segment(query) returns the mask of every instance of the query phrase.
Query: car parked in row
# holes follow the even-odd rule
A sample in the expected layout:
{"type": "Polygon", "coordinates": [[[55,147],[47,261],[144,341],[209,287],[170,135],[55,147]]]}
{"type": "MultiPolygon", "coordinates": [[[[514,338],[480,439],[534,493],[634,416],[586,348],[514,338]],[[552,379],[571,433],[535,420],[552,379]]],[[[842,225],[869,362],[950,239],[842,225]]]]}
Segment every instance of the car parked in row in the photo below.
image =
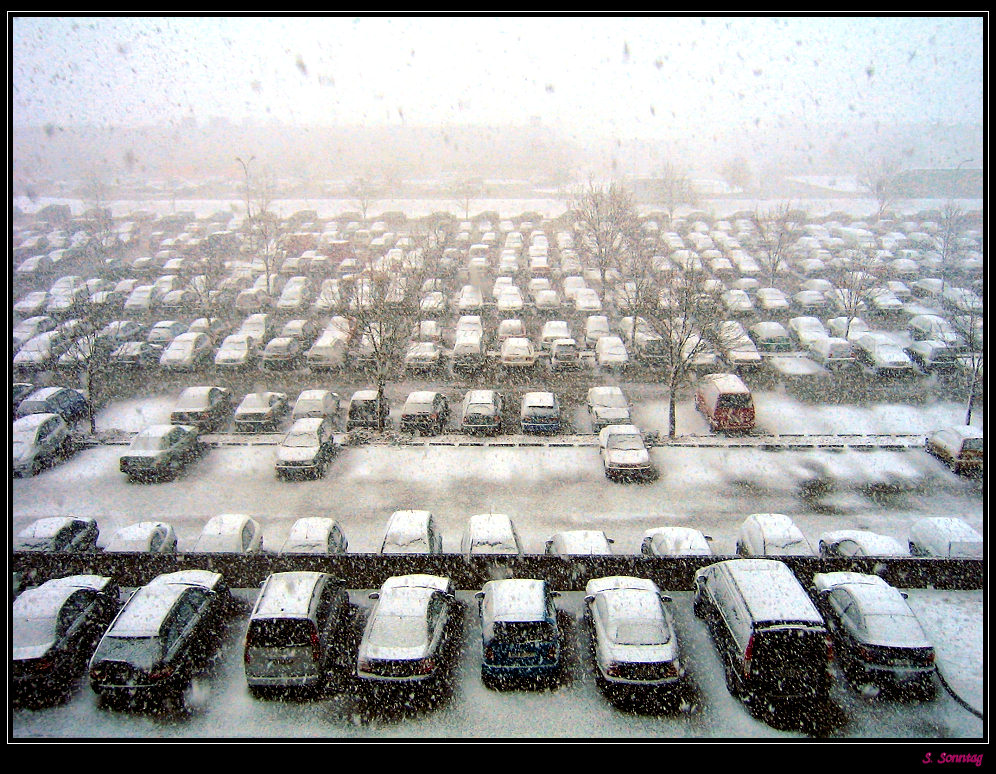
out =
{"type": "Polygon", "coordinates": [[[602,428],[598,436],[599,449],[606,477],[610,479],[628,479],[648,480],[656,478],[658,474],[640,430],[633,424],[612,424],[602,428]]]}
{"type": "Polygon", "coordinates": [[[431,512],[424,510],[401,510],[391,513],[380,548],[379,554],[442,554],[442,535],[431,512]]]}
{"type": "Polygon", "coordinates": [[[195,673],[217,651],[232,603],[231,595],[220,574],[204,570],[184,570],[161,575],[135,591],[122,608],[101,639],[90,661],[89,676],[91,686],[101,699],[180,699],[195,673]]]}
{"type": "Polygon", "coordinates": [[[186,387],[179,397],[170,415],[170,423],[196,426],[200,431],[219,429],[227,424],[232,415],[233,406],[231,392],[227,388],[209,385],[186,387]]]}
{"type": "Polygon", "coordinates": [[[500,434],[504,426],[503,414],[504,410],[504,398],[501,393],[493,390],[471,390],[466,393],[461,405],[461,416],[460,429],[466,433],[489,433],[500,434]]]}
{"type": "Polygon", "coordinates": [[[287,394],[280,392],[263,390],[247,394],[236,408],[234,415],[235,430],[243,432],[259,432],[265,430],[275,431],[283,417],[290,411],[287,394]]]}
{"type": "Polygon", "coordinates": [[[50,553],[68,552],[76,553],[96,550],[96,543],[100,532],[95,519],[88,517],[55,516],[37,519],[18,533],[14,540],[14,551],[34,551],[50,553]]]}
{"type": "Polygon", "coordinates": [[[584,602],[584,616],[591,633],[597,682],[604,689],[632,692],[678,688],[686,675],[670,605],[671,598],[663,595],[653,581],[634,577],[613,576],[593,579],[586,584],[584,602]]]}
{"type": "Polygon", "coordinates": [[[511,519],[507,514],[497,513],[485,513],[471,516],[463,534],[460,552],[466,558],[479,555],[494,556],[519,556],[523,554],[522,546],[516,529],[511,519]]]}
{"type": "Polygon", "coordinates": [[[644,532],[641,543],[641,555],[651,557],[709,556],[713,554],[711,546],[712,537],[703,533],[699,530],[690,527],[676,526],[669,526],[650,529],[644,532]]]}
{"type": "Polygon", "coordinates": [[[422,574],[389,577],[370,597],[375,603],[368,617],[358,650],[355,675],[363,684],[381,687],[438,681],[445,673],[449,649],[457,633],[460,620],[453,583],[446,577],[422,574]]]}
{"type": "Polygon", "coordinates": [[[222,553],[245,554],[260,553],[263,549],[263,535],[261,525],[249,515],[234,513],[215,515],[204,524],[192,550],[196,553],[222,553]]]}
{"type": "Polygon", "coordinates": [[[12,474],[16,476],[37,475],[45,465],[53,464],[57,460],[68,455],[72,448],[72,439],[68,425],[58,414],[48,413],[35,413],[20,418],[14,421],[11,427],[10,448],[12,474]]]}
{"type": "Polygon", "coordinates": [[[810,544],[791,518],[783,514],[767,513],[757,513],[748,515],[739,528],[736,545],[737,556],[753,557],[774,556],[810,556],[814,554],[810,544]]]}
{"type": "Polygon", "coordinates": [[[198,428],[190,425],[157,424],[146,427],[135,436],[128,449],[119,459],[119,469],[132,479],[149,479],[167,475],[176,475],[192,460],[202,455],[205,449],[199,438],[198,428]]]}
{"type": "Polygon", "coordinates": [[[402,432],[417,432],[425,434],[437,435],[443,432],[449,419],[450,411],[448,400],[441,392],[426,390],[411,392],[406,400],[401,413],[400,428],[402,432]]]}
{"type": "Polygon", "coordinates": [[[981,475],[984,469],[984,433],[981,428],[970,425],[959,425],[932,432],[925,440],[926,451],[950,467],[955,474],[972,475],[981,475]]]}
{"type": "Polygon", "coordinates": [[[909,552],[903,544],[894,538],[865,530],[835,530],[822,533],[818,541],[819,553],[820,557],[869,557],[908,556],[909,552]]]}
{"type": "Polygon", "coordinates": [[[46,581],[38,586],[24,590],[13,602],[9,621],[11,642],[10,685],[16,697],[36,701],[51,693],[64,693],[85,668],[98,643],[120,608],[118,585],[112,578],[96,575],[73,575],[46,581]]]}
{"type": "Polygon", "coordinates": [[[81,391],[66,387],[50,386],[37,389],[21,401],[17,410],[17,417],[23,417],[36,413],[52,413],[60,415],[66,423],[71,425],[75,422],[87,416],[89,409],[88,401],[81,391]]]}
{"type": "Polygon", "coordinates": [[[277,448],[276,471],[278,477],[286,477],[303,474],[321,476],[337,452],[334,424],[331,417],[305,417],[296,420],[277,448]]]}
{"type": "Polygon", "coordinates": [[[104,548],[104,552],[115,553],[123,552],[148,553],[175,553],[177,549],[177,538],[174,528],[168,523],[157,521],[142,521],[118,529],[110,538],[104,548]]]}
{"type": "Polygon", "coordinates": [[[303,517],[294,522],[280,551],[281,555],[313,554],[326,555],[340,555],[347,553],[348,541],[342,528],[335,519],[328,517],[303,517]]]}

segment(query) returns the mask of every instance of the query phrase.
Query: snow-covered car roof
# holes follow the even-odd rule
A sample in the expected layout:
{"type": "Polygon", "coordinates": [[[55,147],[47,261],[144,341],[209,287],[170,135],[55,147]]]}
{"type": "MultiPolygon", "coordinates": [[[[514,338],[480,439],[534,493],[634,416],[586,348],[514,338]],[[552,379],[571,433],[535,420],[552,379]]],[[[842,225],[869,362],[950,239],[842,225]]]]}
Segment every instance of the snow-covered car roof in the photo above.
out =
{"type": "Polygon", "coordinates": [[[845,540],[850,540],[860,545],[869,556],[897,556],[908,555],[908,549],[900,542],[892,537],[864,530],[837,530],[824,532],[820,535],[819,542],[835,543],[845,540]]]}
{"type": "Polygon", "coordinates": [[[845,571],[817,573],[813,576],[814,587],[819,591],[825,591],[839,586],[848,585],[852,586],[857,585],[890,586],[885,580],[876,575],[845,571]]]}
{"type": "Polygon", "coordinates": [[[260,593],[253,611],[253,617],[306,617],[309,612],[312,597],[311,592],[318,581],[323,577],[324,573],[315,571],[274,572],[268,576],[260,593]]]}
{"type": "Polygon", "coordinates": [[[110,552],[119,551],[146,550],[154,533],[161,528],[171,529],[170,525],[157,521],[143,521],[120,528],[112,535],[104,551],[110,552]]]}
{"type": "Polygon", "coordinates": [[[523,407],[529,406],[533,407],[552,408],[557,405],[556,396],[551,392],[528,392],[523,395],[522,402],[523,407]]]}
{"type": "Polygon", "coordinates": [[[168,573],[162,574],[153,579],[148,585],[158,584],[196,586],[210,590],[215,589],[222,580],[221,574],[207,570],[199,569],[187,569],[168,573]]]}
{"type": "Polygon", "coordinates": [[[93,522],[93,519],[81,517],[44,517],[33,522],[20,532],[18,536],[24,538],[50,538],[56,536],[58,532],[73,522],[80,521],[93,522]]]}
{"type": "Polygon", "coordinates": [[[670,556],[685,556],[712,555],[712,550],[708,543],[706,536],[698,529],[680,526],[672,526],[649,529],[644,534],[644,539],[650,539],[653,547],[657,553],[670,556]]]}
{"type": "Polygon", "coordinates": [[[625,589],[633,590],[648,591],[659,593],[659,588],[651,580],[629,576],[611,576],[607,577],[591,579],[586,585],[585,592],[586,596],[597,594],[605,591],[625,589]]]}
{"type": "Polygon", "coordinates": [[[99,592],[114,585],[112,578],[96,575],[76,575],[47,581],[37,587],[26,589],[14,600],[11,610],[13,618],[47,618],[56,614],[68,598],[79,589],[91,589],[99,592]]]}
{"type": "Polygon", "coordinates": [[[596,555],[612,555],[610,543],[604,532],[599,530],[569,530],[557,533],[550,539],[562,554],[583,556],[596,555]]]}
{"type": "Polygon", "coordinates": [[[610,425],[602,429],[599,433],[599,442],[604,445],[612,436],[621,435],[629,436],[634,435],[642,437],[641,430],[636,426],[632,424],[617,424],[610,425]]]}
{"type": "Polygon", "coordinates": [[[502,579],[486,582],[483,591],[491,597],[494,621],[517,622],[544,620],[546,615],[545,581],[536,579],[502,579]]]}
{"type": "Polygon", "coordinates": [[[381,587],[381,592],[403,588],[415,588],[428,589],[445,593],[453,593],[453,586],[451,581],[448,577],[426,574],[411,574],[402,576],[394,576],[385,580],[381,587]]]}
{"type": "Polygon", "coordinates": [[[754,619],[759,622],[794,621],[823,626],[824,620],[809,597],[787,565],[777,559],[753,559],[735,559],[718,562],[698,571],[707,573],[724,570],[732,576],[748,601],[751,613],[754,619]]]}

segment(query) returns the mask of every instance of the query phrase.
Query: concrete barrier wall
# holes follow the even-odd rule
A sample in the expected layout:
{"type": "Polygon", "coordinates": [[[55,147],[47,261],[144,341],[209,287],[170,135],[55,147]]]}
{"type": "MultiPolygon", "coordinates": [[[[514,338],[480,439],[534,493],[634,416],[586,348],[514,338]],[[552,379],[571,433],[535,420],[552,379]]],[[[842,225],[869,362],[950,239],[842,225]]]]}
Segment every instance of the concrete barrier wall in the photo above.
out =
{"type": "MultiPolygon", "coordinates": [[[[630,575],[651,579],[664,591],[691,591],[695,570],[731,557],[646,558],[639,556],[622,556],[564,559],[537,554],[503,559],[479,557],[468,559],[456,554],[393,556],[354,553],[341,556],[281,556],[266,553],[254,555],[182,553],[161,555],[120,553],[48,554],[15,551],[11,559],[12,572],[20,573],[21,585],[32,586],[54,577],[90,573],[114,577],[122,587],[142,586],[159,574],[184,569],[207,569],[221,573],[231,588],[255,588],[272,572],[299,570],[326,571],[344,580],[349,589],[376,589],[390,576],[414,573],[426,573],[450,577],[459,590],[478,590],[487,580],[512,577],[546,579],[555,590],[582,592],[589,579],[617,575],[630,575]]],[[[895,587],[964,590],[983,589],[985,561],[912,558],[882,559],[823,559],[816,557],[781,557],[807,589],[811,586],[814,573],[844,570],[878,574],[895,587]]]]}

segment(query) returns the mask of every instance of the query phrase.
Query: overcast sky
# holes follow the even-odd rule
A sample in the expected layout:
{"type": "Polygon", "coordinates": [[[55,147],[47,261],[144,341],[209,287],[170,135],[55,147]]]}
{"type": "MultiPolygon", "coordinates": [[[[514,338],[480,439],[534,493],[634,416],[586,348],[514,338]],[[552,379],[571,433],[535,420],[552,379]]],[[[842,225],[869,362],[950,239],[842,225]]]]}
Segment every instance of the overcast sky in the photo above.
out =
{"type": "Polygon", "coordinates": [[[359,18],[13,18],[11,22],[11,120],[16,124],[109,124],[126,126],[222,116],[232,121],[277,119],[294,124],[523,124],[535,119],[566,132],[652,139],[673,128],[700,130],[721,123],[727,128],[859,121],[983,122],[984,20],[980,17],[832,18],[359,18]]]}

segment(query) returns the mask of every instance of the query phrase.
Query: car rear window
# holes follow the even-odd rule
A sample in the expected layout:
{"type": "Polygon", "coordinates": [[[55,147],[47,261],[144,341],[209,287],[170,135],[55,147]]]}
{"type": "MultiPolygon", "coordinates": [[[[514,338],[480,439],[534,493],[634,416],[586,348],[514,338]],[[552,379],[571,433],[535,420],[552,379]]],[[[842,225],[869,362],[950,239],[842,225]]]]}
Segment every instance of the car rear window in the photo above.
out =
{"type": "Polygon", "coordinates": [[[124,662],[143,669],[149,670],[162,659],[163,653],[162,642],[159,637],[117,637],[105,636],[101,641],[96,658],[97,660],[118,661],[124,662]]]}
{"type": "Polygon", "coordinates": [[[494,622],[494,640],[511,643],[545,642],[555,638],[556,632],[554,625],[546,621],[530,621],[526,622],[494,622]]]}
{"type": "Polygon", "coordinates": [[[719,396],[717,403],[717,407],[724,408],[750,408],[752,405],[752,400],[750,394],[746,393],[726,393],[719,396]]]}
{"type": "Polygon", "coordinates": [[[312,636],[315,632],[314,624],[310,620],[289,618],[252,620],[246,637],[250,647],[281,647],[310,645],[312,641],[312,636]]]}

